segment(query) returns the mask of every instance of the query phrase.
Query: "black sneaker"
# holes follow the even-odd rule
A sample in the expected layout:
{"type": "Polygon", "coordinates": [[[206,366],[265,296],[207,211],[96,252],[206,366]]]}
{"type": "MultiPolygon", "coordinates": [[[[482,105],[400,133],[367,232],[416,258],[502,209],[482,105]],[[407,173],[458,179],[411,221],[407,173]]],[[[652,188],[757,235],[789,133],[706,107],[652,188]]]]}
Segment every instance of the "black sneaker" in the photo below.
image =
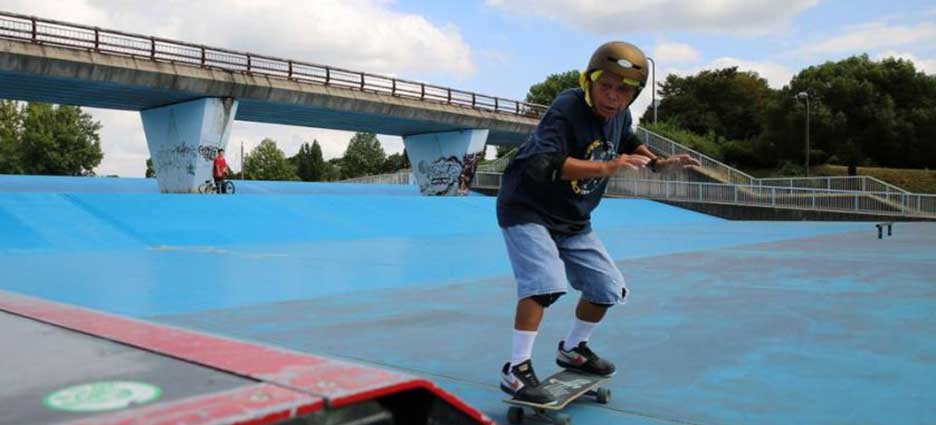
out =
{"type": "Polygon", "coordinates": [[[500,386],[502,390],[519,400],[532,403],[549,405],[556,404],[558,401],[540,385],[540,382],[536,376],[532,366],[531,360],[527,360],[511,368],[509,362],[504,365],[502,369],[502,380],[500,386]]]}
{"type": "Polygon", "coordinates": [[[601,358],[593,352],[587,345],[586,341],[580,342],[576,348],[566,351],[564,345],[564,341],[560,341],[558,351],[556,362],[560,367],[589,374],[603,376],[610,376],[614,374],[616,369],[613,363],[601,358]]]}

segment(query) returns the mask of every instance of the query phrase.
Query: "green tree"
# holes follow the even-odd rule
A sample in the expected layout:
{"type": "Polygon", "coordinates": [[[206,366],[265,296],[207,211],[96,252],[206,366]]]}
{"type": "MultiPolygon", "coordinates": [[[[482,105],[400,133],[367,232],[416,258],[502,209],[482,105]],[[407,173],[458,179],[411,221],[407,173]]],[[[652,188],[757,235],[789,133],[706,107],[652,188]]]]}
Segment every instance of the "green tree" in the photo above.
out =
{"type": "Polygon", "coordinates": [[[21,174],[23,171],[20,159],[20,136],[22,132],[22,109],[16,101],[4,100],[0,100],[0,174],[21,174]]]}
{"type": "Polygon", "coordinates": [[[323,177],[322,181],[337,181],[341,179],[342,158],[333,158],[325,162],[324,166],[323,177]]]}
{"type": "Polygon", "coordinates": [[[796,75],[788,86],[777,93],[768,111],[766,137],[769,142],[777,146],[781,156],[802,162],[805,151],[805,103],[792,98],[796,93],[805,92],[809,94],[811,155],[818,151],[835,155],[835,161],[855,164],[856,156],[865,156],[863,163],[888,167],[936,168],[936,145],[932,139],[936,131],[936,77],[919,72],[911,61],[889,58],[873,62],[866,54],[807,68],[796,75]]]}
{"type": "Polygon", "coordinates": [[[99,164],[103,157],[98,133],[101,128],[100,123],[92,120],[91,116],[75,106],[62,105],[58,106],[40,103],[31,103],[24,109],[23,128],[21,143],[21,162],[24,172],[30,174],[57,175],[86,175],[93,174],[93,168],[99,164]]]}
{"type": "Polygon", "coordinates": [[[384,164],[386,160],[386,155],[374,133],[357,132],[351,139],[342,159],[340,173],[342,179],[346,179],[360,176],[377,174],[381,173],[384,164]]]}
{"type": "Polygon", "coordinates": [[[323,177],[325,162],[322,156],[321,148],[316,139],[311,146],[307,143],[303,143],[298,152],[295,156],[289,158],[290,163],[296,168],[296,173],[299,179],[303,181],[321,181],[323,177]]]}
{"type": "Polygon", "coordinates": [[[148,158],[146,161],[146,166],[145,177],[148,178],[152,178],[156,176],[156,172],[154,166],[152,158],[148,158]]]}
{"type": "Polygon", "coordinates": [[[262,141],[258,146],[248,153],[244,161],[243,171],[252,179],[261,180],[298,180],[294,167],[289,163],[284,154],[277,146],[274,140],[267,138],[262,141]]]}
{"type": "Polygon", "coordinates": [[[324,177],[327,164],[324,159],[321,147],[317,140],[313,140],[313,143],[310,149],[312,174],[311,172],[311,181],[322,181],[324,177]]]}
{"type": "Polygon", "coordinates": [[[526,102],[549,106],[558,94],[566,89],[579,87],[580,72],[576,70],[569,71],[557,74],[550,74],[545,81],[535,84],[531,86],[525,100],[526,102]]]}
{"type": "MultiPolygon", "coordinates": [[[[658,120],[668,121],[697,134],[713,133],[720,140],[752,140],[762,132],[764,123],[763,115],[766,104],[771,97],[772,91],[765,80],[753,72],[739,72],[736,67],[702,71],[694,76],[682,77],[670,74],[660,86],[661,99],[658,109],[658,120]]],[[[652,108],[647,108],[640,122],[652,122],[652,108]]]]}
{"type": "Polygon", "coordinates": [[[407,168],[407,160],[404,152],[403,154],[395,153],[388,156],[382,168],[382,173],[393,173],[405,168],[407,168]]]}

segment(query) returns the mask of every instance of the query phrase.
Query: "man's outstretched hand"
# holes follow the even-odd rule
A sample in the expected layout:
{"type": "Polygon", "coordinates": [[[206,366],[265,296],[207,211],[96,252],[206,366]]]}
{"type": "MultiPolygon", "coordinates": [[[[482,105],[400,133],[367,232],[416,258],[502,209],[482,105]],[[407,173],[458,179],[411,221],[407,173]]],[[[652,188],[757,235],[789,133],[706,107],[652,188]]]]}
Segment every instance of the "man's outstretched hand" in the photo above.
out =
{"type": "Polygon", "coordinates": [[[677,154],[679,155],[674,155],[662,160],[659,160],[656,165],[659,170],[668,171],[679,169],[686,169],[695,166],[701,166],[701,162],[687,154],[677,154]]]}
{"type": "Polygon", "coordinates": [[[651,158],[638,154],[633,154],[631,155],[621,155],[614,159],[606,163],[607,169],[606,175],[614,175],[619,169],[630,170],[636,170],[646,167],[651,158]]]}

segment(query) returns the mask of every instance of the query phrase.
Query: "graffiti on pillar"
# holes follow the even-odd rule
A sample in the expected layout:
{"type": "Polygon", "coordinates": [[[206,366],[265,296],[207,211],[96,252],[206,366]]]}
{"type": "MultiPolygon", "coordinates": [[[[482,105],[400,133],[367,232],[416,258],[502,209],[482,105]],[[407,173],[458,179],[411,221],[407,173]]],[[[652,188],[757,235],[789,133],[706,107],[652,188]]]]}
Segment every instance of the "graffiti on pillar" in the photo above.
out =
{"type": "Polygon", "coordinates": [[[199,152],[202,158],[211,163],[217,155],[217,154],[220,149],[220,147],[203,145],[199,147],[199,152]]]}
{"type": "Polygon", "coordinates": [[[158,170],[181,169],[191,175],[195,176],[195,168],[193,159],[196,159],[199,153],[196,148],[185,145],[183,140],[182,145],[169,146],[158,150],[154,156],[154,161],[158,170]]]}
{"type": "Polygon", "coordinates": [[[443,195],[454,194],[462,171],[462,165],[456,156],[438,158],[430,164],[427,164],[425,160],[421,160],[418,165],[419,171],[425,176],[425,180],[420,185],[420,189],[423,194],[430,195],[443,195]]]}
{"type": "Polygon", "coordinates": [[[426,160],[421,160],[418,165],[418,171],[426,177],[420,185],[420,191],[427,195],[466,195],[470,188],[470,183],[473,178],[478,165],[483,156],[483,151],[471,154],[466,154],[460,161],[456,156],[440,157],[428,165],[426,160]]]}

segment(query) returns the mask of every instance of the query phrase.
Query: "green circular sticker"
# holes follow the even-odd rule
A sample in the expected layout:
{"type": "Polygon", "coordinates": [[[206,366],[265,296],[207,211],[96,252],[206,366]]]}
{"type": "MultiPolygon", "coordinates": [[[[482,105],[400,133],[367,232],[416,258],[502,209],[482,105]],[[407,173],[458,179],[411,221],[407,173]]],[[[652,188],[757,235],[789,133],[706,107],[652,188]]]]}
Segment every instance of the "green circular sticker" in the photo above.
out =
{"type": "Polygon", "coordinates": [[[128,381],[105,381],[74,386],[55,391],[44,398],[44,405],[51,409],[76,412],[95,412],[122,409],[126,408],[133,404],[143,404],[157,399],[162,392],[158,387],[144,383],[128,381]]]}

